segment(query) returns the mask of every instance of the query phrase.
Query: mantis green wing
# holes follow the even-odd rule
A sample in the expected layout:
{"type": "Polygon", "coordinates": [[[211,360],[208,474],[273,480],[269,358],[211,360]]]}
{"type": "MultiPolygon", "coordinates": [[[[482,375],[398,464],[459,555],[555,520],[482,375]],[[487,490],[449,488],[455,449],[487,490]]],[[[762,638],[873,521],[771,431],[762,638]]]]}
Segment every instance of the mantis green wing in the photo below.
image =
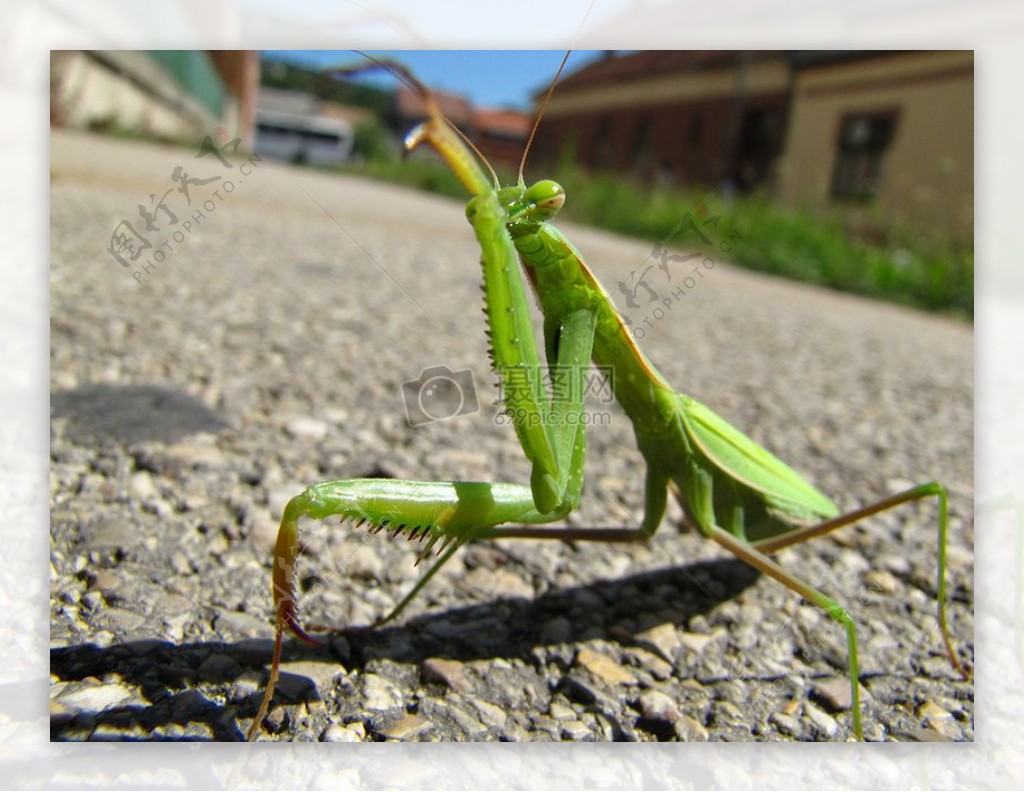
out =
{"type": "MultiPolygon", "coordinates": [[[[707,407],[694,399],[680,394],[682,422],[688,435],[696,447],[717,467],[736,482],[761,493],[767,506],[792,524],[803,524],[835,517],[840,514],[839,508],[795,471],[769,452],[749,439],[707,407]]],[[[784,523],[779,523],[776,533],[788,531],[784,523]]]]}

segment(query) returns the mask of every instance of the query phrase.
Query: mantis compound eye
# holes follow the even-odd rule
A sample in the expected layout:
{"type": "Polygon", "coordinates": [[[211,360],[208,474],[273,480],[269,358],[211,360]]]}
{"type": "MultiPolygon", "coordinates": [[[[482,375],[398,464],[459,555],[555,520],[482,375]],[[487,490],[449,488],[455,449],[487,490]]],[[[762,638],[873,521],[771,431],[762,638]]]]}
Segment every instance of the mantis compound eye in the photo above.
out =
{"type": "Polygon", "coordinates": [[[529,187],[524,196],[524,203],[533,207],[533,213],[540,219],[548,219],[554,216],[564,205],[566,198],[565,192],[561,185],[551,180],[542,180],[529,187]]]}

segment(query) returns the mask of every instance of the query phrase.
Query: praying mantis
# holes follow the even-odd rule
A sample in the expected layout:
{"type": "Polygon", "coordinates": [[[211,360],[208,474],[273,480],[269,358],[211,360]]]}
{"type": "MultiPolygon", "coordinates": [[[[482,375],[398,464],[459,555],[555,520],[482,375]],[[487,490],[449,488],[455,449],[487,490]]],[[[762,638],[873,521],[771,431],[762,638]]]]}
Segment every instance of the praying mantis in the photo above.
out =
{"type": "Polygon", "coordinates": [[[275,611],[275,644],[267,687],[247,737],[255,740],[272,700],[280,666],[285,627],[305,642],[318,644],[298,623],[295,571],[300,520],[336,517],[423,543],[417,563],[436,554],[436,559],[405,597],[375,627],[395,619],[462,545],[479,540],[512,539],[649,543],[664,518],[670,490],[683,511],[683,523],[814,604],[846,632],[853,735],[863,740],[856,626],[850,613],[836,600],[782,567],[770,557],[776,552],[910,502],[934,497],[938,507],[938,624],[952,666],[967,679],[950,634],[946,601],[947,490],[937,482],[925,483],[845,514],[803,477],[695,399],[674,390],[642,352],[621,314],[571,242],[550,221],[567,200],[562,186],[546,179],[527,186],[522,174],[536,125],[526,146],[516,186],[502,187],[490,164],[440,110],[432,93],[409,71],[394,61],[376,61],[334,72],[346,74],[382,66],[418,93],[430,113],[404,140],[407,151],[426,145],[437,153],[471,195],[465,212],[481,250],[485,309],[493,368],[501,376],[507,416],[531,468],[529,483],[352,479],[317,483],[287,502],[274,549],[272,588],[275,611]],[[578,388],[556,397],[545,380],[556,370],[580,378],[592,363],[607,372],[612,392],[631,422],[646,467],[643,520],[638,528],[551,527],[579,506],[583,490],[586,445],[583,396],[578,388]],[[543,314],[543,342],[536,341],[526,294],[528,280],[543,314]]]}

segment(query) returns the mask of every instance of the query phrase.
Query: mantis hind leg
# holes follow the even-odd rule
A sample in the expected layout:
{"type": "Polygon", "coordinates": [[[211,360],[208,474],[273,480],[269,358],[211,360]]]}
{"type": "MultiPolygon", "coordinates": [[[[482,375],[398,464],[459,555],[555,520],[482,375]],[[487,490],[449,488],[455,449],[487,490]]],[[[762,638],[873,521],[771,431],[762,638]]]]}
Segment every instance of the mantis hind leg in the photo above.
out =
{"type": "Polygon", "coordinates": [[[846,630],[847,634],[854,729],[859,739],[863,739],[861,722],[856,631],[851,616],[839,603],[785,570],[766,555],[789,546],[815,538],[902,504],[935,496],[940,501],[938,530],[939,552],[937,593],[938,607],[938,619],[945,647],[952,664],[965,680],[970,676],[960,663],[949,635],[946,602],[946,583],[948,516],[947,491],[940,483],[930,482],[910,489],[817,525],[796,529],[778,536],[764,539],[748,544],[715,525],[704,532],[740,558],[797,593],[823,610],[846,630]]]}
{"type": "Polygon", "coordinates": [[[858,739],[864,741],[860,707],[859,668],[855,625],[848,611],[836,601],[790,573],[758,549],[716,526],[712,526],[706,534],[745,562],[799,594],[822,610],[845,629],[847,634],[849,670],[851,686],[851,706],[854,730],[858,739]]]}
{"type": "Polygon", "coordinates": [[[938,498],[939,506],[938,537],[939,552],[937,579],[938,620],[944,644],[952,665],[966,681],[970,676],[958,658],[948,629],[946,574],[947,562],[948,498],[946,489],[937,482],[928,482],[817,525],[794,530],[775,537],[754,542],[750,545],[761,553],[770,554],[789,546],[828,534],[837,529],[857,522],[868,517],[891,509],[902,504],[934,496],[938,498]]]}

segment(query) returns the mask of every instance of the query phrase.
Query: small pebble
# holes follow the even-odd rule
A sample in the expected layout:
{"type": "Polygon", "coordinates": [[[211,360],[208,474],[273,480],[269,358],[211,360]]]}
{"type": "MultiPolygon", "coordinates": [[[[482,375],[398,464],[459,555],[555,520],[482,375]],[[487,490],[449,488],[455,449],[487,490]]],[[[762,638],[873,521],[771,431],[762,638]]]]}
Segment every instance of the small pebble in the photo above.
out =
{"type": "Polygon", "coordinates": [[[286,709],[282,706],[276,706],[270,710],[264,721],[264,726],[272,733],[276,734],[280,733],[288,726],[290,719],[286,709]]]}
{"type": "Polygon", "coordinates": [[[103,602],[103,598],[99,591],[88,591],[81,597],[81,601],[84,606],[90,610],[95,610],[102,606],[103,602]]]}
{"type": "Polygon", "coordinates": [[[451,700],[441,699],[430,697],[422,697],[418,710],[421,717],[428,719],[435,724],[452,723],[461,734],[456,735],[457,739],[474,740],[482,736],[488,730],[482,723],[451,700]]]}
{"type": "Polygon", "coordinates": [[[347,670],[339,661],[330,658],[293,661],[281,664],[281,672],[309,678],[319,690],[327,691],[339,676],[347,675],[347,670]]]}
{"type": "Polygon", "coordinates": [[[584,723],[579,720],[570,720],[561,725],[560,735],[562,739],[574,741],[593,741],[595,737],[592,731],[584,723]]]}
{"type": "Polygon", "coordinates": [[[576,662],[585,668],[601,680],[611,685],[624,684],[635,684],[637,680],[633,673],[606,655],[585,647],[577,651],[576,662]]]}
{"type": "MultiPolygon", "coordinates": [[[[852,693],[850,681],[844,677],[835,677],[827,680],[816,681],[811,687],[811,695],[830,712],[835,713],[849,710],[852,705],[852,693]]],[[[860,694],[862,699],[866,696],[866,692],[861,685],[860,694]]]]}
{"type": "Polygon", "coordinates": [[[225,682],[230,681],[237,677],[242,671],[241,667],[237,661],[231,657],[223,654],[213,654],[204,660],[200,665],[197,671],[197,678],[205,682],[225,682]]]}
{"type": "Polygon", "coordinates": [[[384,711],[404,706],[404,700],[400,690],[388,680],[375,674],[364,674],[361,680],[363,696],[362,708],[367,710],[374,711],[384,711]]]}
{"type": "Polygon", "coordinates": [[[171,565],[176,574],[183,576],[192,574],[193,570],[191,563],[185,554],[181,552],[174,552],[171,557],[171,565]]]}
{"type": "Polygon", "coordinates": [[[324,439],[329,431],[329,426],[326,422],[316,418],[299,416],[286,420],[284,424],[284,429],[293,437],[297,439],[317,441],[324,439]]]}
{"type": "Polygon", "coordinates": [[[919,718],[923,719],[927,726],[950,740],[956,740],[960,735],[960,729],[951,713],[936,703],[929,700],[919,707],[917,713],[919,718]]]}
{"type": "Polygon", "coordinates": [[[673,725],[675,733],[680,741],[689,742],[706,742],[710,739],[707,729],[700,723],[689,716],[683,715],[675,721],[673,725]]]}
{"type": "Polygon", "coordinates": [[[659,655],[647,650],[636,647],[627,647],[624,651],[625,657],[630,660],[631,664],[650,673],[656,679],[660,681],[668,680],[672,675],[674,668],[672,664],[662,659],[659,655]]]}
{"type": "Polygon", "coordinates": [[[321,741],[326,742],[361,742],[362,738],[351,728],[337,724],[330,724],[324,731],[321,737],[321,741]]]}
{"type": "Polygon", "coordinates": [[[649,690],[641,694],[639,702],[641,713],[645,718],[673,723],[680,718],[680,713],[673,699],[665,693],[655,690],[649,690]]]}
{"type": "Polygon", "coordinates": [[[464,664],[458,661],[440,658],[428,658],[423,665],[425,677],[429,680],[442,682],[456,692],[465,693],[469,692],[472,686],[466,675],[464,664]]]}
{"type": "Polygon", "coordinates": [[[832,739],[839,733],[839,724],[834,718],[808,700],[805,705],[804,710],[805,714],[811,721],[827,738],[832,739]]]}
{"type": "Polygon", "coordinates": [[[802,730],[800,720],[792,715],[785,712],[778,711],[772,713],[769,719],[773,724],[777,726],[782,733],[794,737],[800,737],[802,730]]]}
{"type": "Polygon", "coordinates": [[[901,585],[899,580],[889,571],[882,569],[875,569],[865,574],[864,581],[872,591],[888,594],[892,594],[899,590],[901,585]]]}
{"type": "Polygon", "coordinates": [[[115,683],[102,683],[98,684],[83,681],[68,683],[55,698],[56,702],[67,711],[99,713],[114,708],[140,702],[137,694],[130,688],[124,685],[115,683]]]}
{"type": "Polygon", "coordinates": [[[639,644],[654,651],[669,663],[673,663],[675,653],[681,644],[678,630],[671,624],[663,624],[639,633],[636,637],[639,644]]]}
{"type": "Polygon", "coordinates": [[[152,479],[152,475],[147,471],[141,471],[133,474],[129,480],[128,488],[128,492],[131,497],[139,502],[156,495],[157,491],[152,479]]]}
{"type": "Polygon", "coordinates": [[[724,628],[718,628],[708,634],[688,632],[684,632],[679,635],[679,641],[687,650],[699,656],[704,651],[707,646],[725,634],[724,628]]]}
{"type": "Polygon", "coordinates": [[[486,724],[493,727],[500,728],[504,727],[508,719],[508,715],[504,709],[492,703],[482,699],[476,698],[470,698],[466,700],[478,713],[482,721],[486,724]]]}
{"type": "Polygon", "coordinates": [[[378,731],[381,735],[389,739],[401,740],[413,737],[421,733],[430,728],[432,724],[428,721],[412,714],[406,714],[389,726],[378,731]]]}
{"type": "Polygon", "coordinates": [[[568,720],[575,719],[577,716],[576,712],[570,707],[560,702],[553,701],[549,709],[549,713],[551,717],[557,720],[568,720]]]}

